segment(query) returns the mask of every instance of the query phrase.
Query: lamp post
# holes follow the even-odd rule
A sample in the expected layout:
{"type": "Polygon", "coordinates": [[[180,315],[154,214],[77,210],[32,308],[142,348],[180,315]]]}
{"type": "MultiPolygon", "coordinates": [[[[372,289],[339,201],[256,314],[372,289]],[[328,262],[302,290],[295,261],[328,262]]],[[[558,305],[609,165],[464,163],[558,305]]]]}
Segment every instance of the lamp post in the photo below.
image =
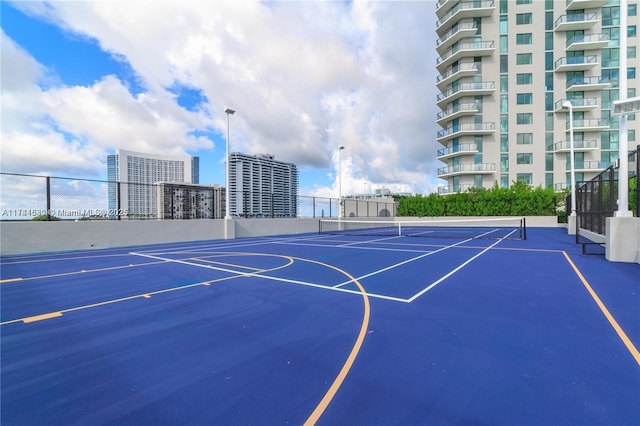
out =
{"type": "Polygon", "coordinates": [[[346,147],[341,145],[339,147],[339,177],[338,181],[339,189],[339,209],[338,216],[340,220],[342,217],[342,194],[341,188],[342,178],[341,167],[342,159],[341,161],[342,154],[342,150],[346,147]]]}
{"type": "Polygon", "coordinates": [[[575,192],[576,188],[575,175],[574,143],[573,118],[573,106],[570,100],[566,100],[562,105],[562,109],[568,109],[569,113],[569,124],[570,146],[570,163],[571,171],[570,169],[571,197],[571,216],[576,216],[576,199],[575,192]]]}
{"type": "Polygon", "coordinates": [[[232,107],[225,106],[224,112],[227,114],[227,127],[226,150],[226,177],[225,204],[225,219],[231,219],[230,212],[230,180],[229,176],[230,172],[229,151],[229,117],[235,113],[235,111],[232,107]]]}

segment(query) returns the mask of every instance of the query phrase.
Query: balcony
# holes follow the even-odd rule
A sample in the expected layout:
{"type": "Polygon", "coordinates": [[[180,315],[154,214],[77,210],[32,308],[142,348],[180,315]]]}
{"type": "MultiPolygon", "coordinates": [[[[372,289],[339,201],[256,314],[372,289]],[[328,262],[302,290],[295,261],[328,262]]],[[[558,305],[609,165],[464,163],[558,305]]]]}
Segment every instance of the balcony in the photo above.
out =
{"type": "Polygon", "coordinates": [[[437,173],[438,177],[444,178],[449,176],[462,175],[490,174],[496,173],[496,168],[494,163],[479,163],[477,164],[469,163],[467,164],[462,164],[449,166],[437,169],[437,173]]]}
{"type": "MultiPolygon", "coordinates": [[[[575,172],[586,172],[601,171],[606,169],[613,164],[608,162],[592,161],[576,161],[575,164],[575,172]]],[[[571,163],[567,161],[565,170],[570,171],[571,169],[571,163]]]]}
{"type": "Polygon", "coordinates": [[[475,0],[455,4],[444,16],[437,21],[436,26],[436,32],[441,38],[453,24],[463,19],[467,19],[477,17],[484,17],[491,16],[495,9],[495,2],[492,0],[481,1],[475,0]]]}
{"type": "Polygon", "coordinates": [[[462,103],[454,106],[438,113],[436,122],[441,126],[446,122],[463,116],[476,114],[478,111],[477,106],[475,102],[468,103],[462,103]]]}
{"type": "Polygon", "coordinates": [[[452,8],[461,1],[459,0],[439,0],[436,5],[436,16],[440,19],[452,8]]]}
{"type": "Polygon", "coordinates": [[[478,153],[477,145],[475,144],[461,144],[457,146],[453,147],[444,148],[437,151],[437,159],[443,161],[449,158],[466,155],[470,155],[478,153]]]}
{"type": "MultiPolygon", "coordinates": [[[[594,109],[598,106],[597,102],[597,98],[582,98],[578,99],[571,99],[570,101],[573,106],[573,111],[586,111],[594,109]]],[[[568,100],[566,99],[562,99],[554,102],[554,112],[557,113],[564,112],[568,112],[568,110],[563,108],[563,104],[568,100]]]]}
{"type": "MultiPolygon", "coordinates": [[[[585,152],[597,150],[598,144],[597,140],[574,140],[574,152],[585,152]]],[[[554,153],[570,153],[570,141],[560,141],[555,143],[553,149],[554,153]]]]}
{"type": "Polygon", "coordinates": [[[456,87],[453,87],[445,92],[441,93],[437,96],[437,104],[442,110],[445,104],[454,100],[466,96],[480,96],[489,95],[495,92],[495,82],[479,82],[477,83],[464,83],[460,84],[456,87]]]}
{"type": "Polygon", "coordinates": [[[568,39],[566,43],[566,51],[589,50],[600,49],[604,48],[608,46],[610,41],[610,36],[607,34],[602,34],[598,34],[576,35],[568,39]]]}
{"type": "Polygon", "coordinates": [[[589,13],[585,13],[566,15],[560,16],[555,22],[554,31],[562,32],[580,30],[587,30],[595,26],[598,21],[598,15],[594,12],[589,13]]]}
{"type": "Polygon", "coordinates": [[[436,69],[441,70],[446,69],[448,66],[462,58],[469,57],[490,56],[495,50],[495,41],[489,41],[487,42],[473,42],[461,43],[454,46],[445,52],[441,57],[437,58],[436,69]]]}
{"type": "Polygon", "coordinates": [[[573,10],[578,10],[599,8],[603,6],[607,3],[607,0],[566,0],[566,11],[573,10]]]}
{"type": "Polygon", "coordinates": [[[576,77],[571,79],[567,81],[566,86],[566,91],[589,91],[591,90],[598,91],[606,88],[612,86],[611,82],[608,78],[593,76],[591,77],[576,77]]]}
{"type": "MultiPolygon", "coordinates": [[[[574,132],[581,131],[600,131],[609,129],[609,121],[606,119],[573,119],[573,128],[574,132]]],[[[570,123],[571,122],[567,121],[566,126],[566,131],[569,131],[570,123]]]]}
{"type": "Polygon", "coordinates": [[[455,125],[440,131],[437,134],[437,141],[441,143],[450,139],[466,135],[470,135],[491,134],[495,132],[495,123],[491,122],[484,123],[472,123],[455,125]]]}
{"type": "Polygon", "coordinates": [[[475,75],[478,71],[477,67],[475,63],[461,63],[451,68],[444,73],[438,76],[436,85],[439,90],[443,90],[449,84],[453,81],[465,77],[469,77],[475,75]]]}
{"type": "Polygon", "coordinates": [[[460,185],[439,186],[438,189],[438,194],[441,195],[445,195],[457,193],[462,193],[467,191],[468,190],[477,187],[473,184],[458,184],[460,185]]]}
{"type": "Polygon", "coordinates": [[[598,60],[597,55],[588,55],[586,56],[568,57],[564,57],[557,60],[554,64],[554,72],[586,71],[592,69],[598,65],[598,60]]]}
{"type": "Polygon", "coordinates": [[[473,37],[477,32],[476,24],[472,21],[464,21],[456,24],[439,39],[437,40],[436,51],[440,54],[457,42],[465,38],[473,37]]]}

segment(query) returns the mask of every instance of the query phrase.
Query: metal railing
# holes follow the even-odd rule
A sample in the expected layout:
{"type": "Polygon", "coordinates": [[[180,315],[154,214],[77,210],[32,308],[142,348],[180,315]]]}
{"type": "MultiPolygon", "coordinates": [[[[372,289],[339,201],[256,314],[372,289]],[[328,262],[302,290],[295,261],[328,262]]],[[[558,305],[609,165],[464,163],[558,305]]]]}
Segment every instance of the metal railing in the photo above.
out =
{"type": "MultiPolygon", "coordinates": [[[[61,220],[138,220],[161,219],[214,219],[223,218],[225,214],[225,189],[217,186],[193,185],[184,183],[140,184],[112,181],[6,173],[0,174],[0,220],[42,220],[46,221],[61,220]]],[[[340,205],[337,198],[298,195],[281,193],[238,191],[231,194],[232,202],[236,202],[235,217],[337,217],[340,205]]]]}
{"type": "MultiPolygon", "coordinates": [[[[584,182],[576,184],[576,243],[583,245],[583,254],[605,254],[606,248],[606,218],[614,216],[614,212],[618,209],[617,203],[618,197],[618,169],[612,165],[588,182],[584,182]]],[[[640,203],[640,192],[638,188],[637,181],[640,174],[640,147],[633,151],[628,156],[629,166],[629,180],[635,182],[635,186],[629,184],[629,204],[628,209],[637,216],[640,203]]],[[[565,202],[568,207],[571,203],[570,194],[565,202]]]]}

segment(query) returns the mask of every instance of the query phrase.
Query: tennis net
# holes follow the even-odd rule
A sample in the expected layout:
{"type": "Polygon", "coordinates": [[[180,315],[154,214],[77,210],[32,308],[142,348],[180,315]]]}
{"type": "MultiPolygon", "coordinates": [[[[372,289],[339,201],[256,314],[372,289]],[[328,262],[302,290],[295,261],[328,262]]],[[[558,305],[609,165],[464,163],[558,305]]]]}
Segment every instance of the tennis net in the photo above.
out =
{"type": "Polygon", "coordinates": [[[408,220],[393,220],[381,221],[369,220],[365,221],[344,219],[340,220],[319,220],[319,234],[327,234],[358,235],[365,236],[399,236],[466,239],[470,238],[479,239],[505,239],[526,240],[526,223],[525,218],[518,217],[508,218],[472,219],[408,220]]]}

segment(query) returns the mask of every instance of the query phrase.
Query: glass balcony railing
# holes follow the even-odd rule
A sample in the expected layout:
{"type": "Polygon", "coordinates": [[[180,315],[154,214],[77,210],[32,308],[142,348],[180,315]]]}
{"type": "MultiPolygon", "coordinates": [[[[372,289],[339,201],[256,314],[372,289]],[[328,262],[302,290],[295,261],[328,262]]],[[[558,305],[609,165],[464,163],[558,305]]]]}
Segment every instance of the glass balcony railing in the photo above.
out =
{"type": "Polygon", "coordinates": [[[468,132],[479,132],[484,133],[491,132],[495,131],[495,123],[491,122],[484,123],[472,123],[455,125],[440,131],[436,134],[438,139],[448,136],[451,136],[457,133],[468,132]]]}
{"type": "Polygon", "coordinates": [[[492,173],[496,171],[495,163],[481,163],[475,164],[472,163],[468,164],[461,164],[444,167],[437,169],[437,175],[457,174],[472,173],[492,173]]]}
{"type": "Polygon", "coordinates": [[[460,154],[465,153],[477,153],[477,144],[460,144],[460,145],[453,147],[444,148],[437,151],[437,157],[449,156],[453,154],[460,153],[460,154]]]}
{"type": "Polygon", "coordinates": [[[472,113],[478,111],[476,103],[472,102],[468,103],[464,103],[456,105],[448,109],[437,114],[437,120],[440,120],[457,113],[467,112],[472,113]]]}

